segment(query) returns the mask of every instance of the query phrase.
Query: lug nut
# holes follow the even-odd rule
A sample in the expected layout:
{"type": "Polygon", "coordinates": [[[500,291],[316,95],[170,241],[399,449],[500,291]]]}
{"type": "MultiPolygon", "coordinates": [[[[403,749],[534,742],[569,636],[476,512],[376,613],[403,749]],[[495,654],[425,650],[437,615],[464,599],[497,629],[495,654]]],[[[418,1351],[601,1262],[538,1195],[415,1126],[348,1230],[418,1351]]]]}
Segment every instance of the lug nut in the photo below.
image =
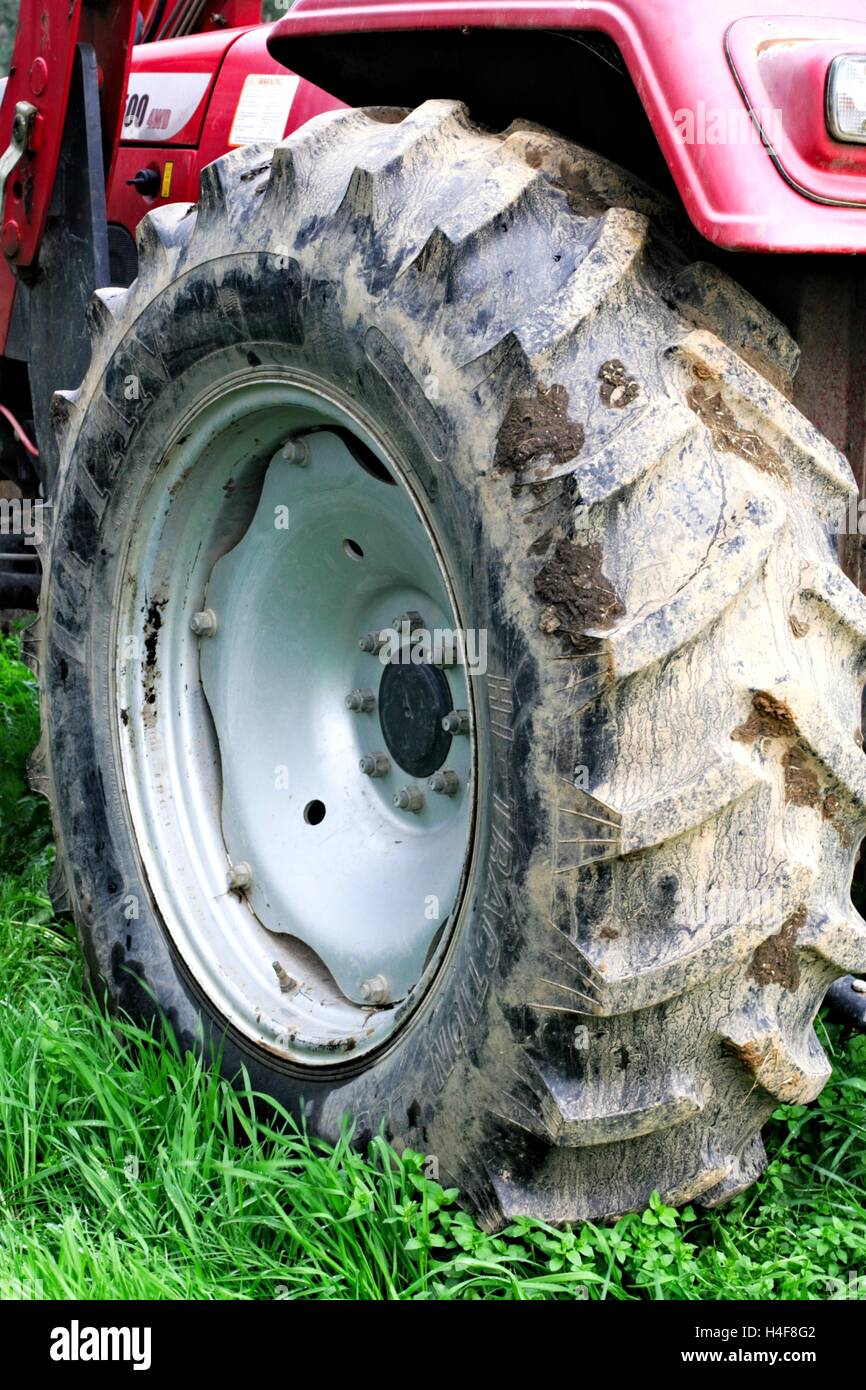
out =
{"type": "Polygon", "coordinates": [[[298,437],[289,439],[282,448],[282,455],[289,463],[304,467],[309,463],[309,447],[305,438],[298,437]]]}
{"type": "Polygon", "coordinates": [[[425,804],[425,797],[420,788],[413,784],[398,790],[393,799],[393,804],[397,809],[414,813],[420,812],[425,804]]]}
{"type": "Polygon", "coordinates": [[[392,626],[398,633],[402,632],[403,625],[408,624],[411,632],[424,627],[424,622],[421,614],[416,611],[412,610],[397,615],[392,621],[392,626]]]}
{"type": "Polygon", "coordinates": [[[444,731],[452,735],[464,735],[469,733],[470,723],[468,710],[452,710],[442,719],[442,727],[444,731]]]}
{"type": "Polygon", "coordinates": [[[851,987],[853,991],[859,994],[866,994],[866,980],[856,978],[851,981],[851,987]]]}
{"type": "Polygon", "coordinates": [[[230,867],[228,875],[228,886],[231,891],[246,893],[252,885],[253,874],[251,865],[246,861],[239,861],[230,867]]]}
{"type": "Polygon", "coordinates": [[[390,995],[388,982],[383,975],[379,974],[362,983],[360,992],[365,1003],[373,1005],[381,1005],[388,1002],[390,995]]]}
{"type": "Polygon", "coordinates": [[[371,689],[353,689],[345,699],[346,708],[353,712],[371,712],[375,707],[375,695],[371,689]]]}
{"type": "Polygon", "coordinates": [[[369,632],[359,639],[358,646],[364,653],[375,654],[384,646],[388,639],[387,633],[376,631],[374,632],[369,632]]]}
{"type": "Polygon", "coordinates": [[[359,769],[366,775],[372,778],[381,778],[388,775],[391,768],[390,759],[384,753],[373,754],[369,753],[362,756],[359,762],[359,769]]]}
{"type": "Polygon", "coordinates": [[[195,613],[190,620],[190,628],[197,637],[209,637],[214,635],[217,629],[218,623],[216,615],[210,608],[195,613]]]}
{"type": "Polygon", "coordinates": [[[459,775],[451,769],[442,769],[433,774],[428,781],[429,788],[435,793],[450,796],[455,795],[459,788],[459,775]]]}

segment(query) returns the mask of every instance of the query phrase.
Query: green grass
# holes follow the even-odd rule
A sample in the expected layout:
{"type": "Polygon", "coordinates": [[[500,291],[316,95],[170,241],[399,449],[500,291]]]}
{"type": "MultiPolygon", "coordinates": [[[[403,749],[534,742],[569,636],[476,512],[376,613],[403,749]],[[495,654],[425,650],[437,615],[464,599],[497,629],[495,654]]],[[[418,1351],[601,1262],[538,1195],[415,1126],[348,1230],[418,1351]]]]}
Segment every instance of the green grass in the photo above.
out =
{"type": "Polygon", "coordinates": [[[0,842],[5,873],[0,888],[0,1292],[54,1298],[601,1299],[811,1299],[852,1296],[851,1279],[866,1279],[866,1037],[843,1044],[835,1033],[826,1039],[837,1071],[816,1106],[777,1110],[768,1134],[772,1165],[755,1189],[719,1214],[676,1213],[655,1200],[647,1211],[606,1228],[588,1224],[566,1233],[524,1220],[491,1239],[458,1209],[457,1195],[424,1178],[421,1154],[396,1155],[380,1140],[358,1155],[345,1140],[333,1149],[299,1132],[286,1115],[262,1122],[248,1087],[231,1088],[208,1066],[130,1024],[110,1023],[83,999],[78,947],[68,925],[54,922],[45,890],[52,852],[45,808],[26,791],[23,760],[36,732],[35,692],[11,637],[0,639],[0,842]]]}

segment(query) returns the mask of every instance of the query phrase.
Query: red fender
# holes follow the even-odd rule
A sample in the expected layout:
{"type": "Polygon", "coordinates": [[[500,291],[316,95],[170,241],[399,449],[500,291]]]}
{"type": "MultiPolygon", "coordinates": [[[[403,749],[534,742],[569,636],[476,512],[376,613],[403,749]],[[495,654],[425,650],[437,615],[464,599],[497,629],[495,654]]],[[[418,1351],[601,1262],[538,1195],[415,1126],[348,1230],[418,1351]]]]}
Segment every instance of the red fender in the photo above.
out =
{"type": "MultiPolygon", "coordinates": [[[[866,251],[866,145],[842,144],[827,135],[824,112],[826,74],[831,58],[842,53],[866,53],[866,24],[862,0],[807,0],[808,16],[790,16],[791,0],[715,0],[705,5],[677,0],[499,0],[342,0],[299,0],[289,14],[272,28],[270,52],[303,73],[305,46],[314,39],[327,58],[327,39],[346,34],[379,32],[385,50],[389,33],[435,29],[492,30],[600,31],[613,41],[625,62],[690,218],[700,233],[720,247],[766,251],[855,252],[866,251]]],[[[452,95],[446,71],[439,90],[424,95],[452,95]]]]}

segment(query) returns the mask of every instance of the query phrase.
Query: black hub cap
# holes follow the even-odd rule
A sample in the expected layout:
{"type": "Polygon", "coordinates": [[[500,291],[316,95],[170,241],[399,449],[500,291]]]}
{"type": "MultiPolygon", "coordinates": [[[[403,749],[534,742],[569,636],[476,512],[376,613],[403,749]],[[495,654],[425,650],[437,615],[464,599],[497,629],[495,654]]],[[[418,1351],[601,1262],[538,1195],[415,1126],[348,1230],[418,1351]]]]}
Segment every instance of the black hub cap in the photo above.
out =
{"type": "Polygon", "coordinates": [[[451,745],[451,735],[442,729],[442,721],[452,708],[452,697],[447,679],[441,670],[434,666],[399,662],[388,664],[384,670],[379,688],[378,705],[381,728],[389,752],[396,763],[407,773],[418,778],[429,776],[443,765],[451,745]]]}

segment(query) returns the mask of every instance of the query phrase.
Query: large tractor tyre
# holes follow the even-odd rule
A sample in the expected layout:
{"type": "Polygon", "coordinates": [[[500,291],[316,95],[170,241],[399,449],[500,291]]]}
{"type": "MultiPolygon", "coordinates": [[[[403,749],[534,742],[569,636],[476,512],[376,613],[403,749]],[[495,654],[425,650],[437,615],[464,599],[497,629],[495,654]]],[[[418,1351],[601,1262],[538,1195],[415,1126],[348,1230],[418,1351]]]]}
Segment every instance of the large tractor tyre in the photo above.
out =
{"type": "Polygon", "coordinates": [[[52,800],[62,874],[96,991],[135,1018],[166,1017],[184,1046],[220,1049],[226,1075],[241,1071],[327,1138],[351,1115],[359,1138],[378,1131],[428,1154],[490,1228],[521,1213],[553,1221],[609,1217],[642,1206],[655,1188],[670,1202],[720,1203],[753,1182],[765,1159],[759,1131],[776,1103],[811,1101],[829,1074],[811,1022],[831,980],[866,966],[866,931],[848,896],[866,803],[859,729],[866,609],[837,566],[833,523],[854,490],[849,466],[789,401],[798,350],[782,326],[719,271],[687,259],[675,216],[623,171],[528,123],[497,134],[474,128],[460,103],[430,100],[414,112],[346,110],[322,115],[280,145],[236,150],[204,170],[200,204],[159,208],[140,224],[138,281],[94,297],[91,363],[81,388],[55,398],[62,467],[45,567],[38,646],[45,732],[36,768],[52,800]]]}

